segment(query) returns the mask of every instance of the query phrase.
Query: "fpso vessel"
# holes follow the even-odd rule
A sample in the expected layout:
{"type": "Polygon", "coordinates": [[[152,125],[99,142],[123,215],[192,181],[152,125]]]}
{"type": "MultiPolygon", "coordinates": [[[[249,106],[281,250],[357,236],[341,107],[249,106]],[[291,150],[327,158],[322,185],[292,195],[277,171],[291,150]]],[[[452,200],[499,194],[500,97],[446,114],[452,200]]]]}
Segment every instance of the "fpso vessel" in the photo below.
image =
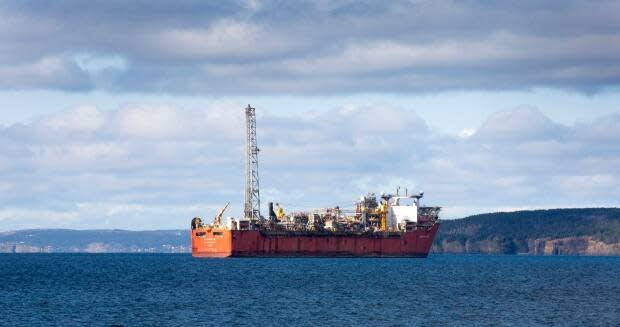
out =
{"type": "Polygon", "coordinates": [[[267,217],[260,215],[260,201],[258,183],[258,149],[256,139],[256,121],[254,108],[249,105],[245,110],[246,118],[246,183],[244,213],[244,218],[238,220],[230,216],[225,222],[221,219],[229,203],[215,216],[212,223],[205,224],[199,216],[191,220],[191,230],[192,256],[204,258],[275,256],[331,256],[426,257],[439,227],[439,207],[421,206],[422,192],[409,195],[406,190],[402,196],[399,188],[394,195],[382,193],[378,196],[371,192],[356,201],[354,209],[346,210],[339,207],[327,208],[298,212],[285,213],[284,208],[277,204],[275,210],[272,202],[268,203],[269,213],[267,217]]]}

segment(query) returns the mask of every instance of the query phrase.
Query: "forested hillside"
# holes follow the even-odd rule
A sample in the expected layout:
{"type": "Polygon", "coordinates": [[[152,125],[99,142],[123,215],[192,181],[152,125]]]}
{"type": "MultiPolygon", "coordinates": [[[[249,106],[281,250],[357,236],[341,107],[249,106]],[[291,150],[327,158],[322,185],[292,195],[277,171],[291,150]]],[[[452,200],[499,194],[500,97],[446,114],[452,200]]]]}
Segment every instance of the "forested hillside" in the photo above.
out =
{"type": "Polygon", "coordinates": [[[620,208],[588,208],[586,209],[561,209],[522,211],[503,213],[493,213],[477,215],[455,220],[443,220],[432,250],[437,253],[491,253],[514,254],[520,253],[527,254],[599,254],[603,255],[620,254],[620,208]]]}

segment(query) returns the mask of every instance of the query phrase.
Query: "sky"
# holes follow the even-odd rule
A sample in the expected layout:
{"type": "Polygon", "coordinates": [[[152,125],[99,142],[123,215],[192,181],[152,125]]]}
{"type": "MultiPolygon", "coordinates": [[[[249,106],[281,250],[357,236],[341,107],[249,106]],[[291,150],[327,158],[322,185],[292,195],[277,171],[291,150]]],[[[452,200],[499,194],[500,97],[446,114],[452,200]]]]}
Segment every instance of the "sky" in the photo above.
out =
{"type": "Polygon", "coordinates": [[[244,182],[244,107],[251,103],[257,112],[261,198],[264,205],[269,201],[280,202],[287,211],[333,206],[349,207],[366,192],[392,192],[398,187],[425,192],[424,204],[443,206],[442,218],[449,219],[487,212],[566,207],[618,207],[620,183],[620,1],[260,1],[194,1],[179,2],[151,1],[57,1],[43,4],[37,1],[0,2],[0,231],[30,228],[114,228],[138,230],[186,228],[192,216],[211,217],[229,200],[232,204],[227,216],[241,214],[244,182]]]}

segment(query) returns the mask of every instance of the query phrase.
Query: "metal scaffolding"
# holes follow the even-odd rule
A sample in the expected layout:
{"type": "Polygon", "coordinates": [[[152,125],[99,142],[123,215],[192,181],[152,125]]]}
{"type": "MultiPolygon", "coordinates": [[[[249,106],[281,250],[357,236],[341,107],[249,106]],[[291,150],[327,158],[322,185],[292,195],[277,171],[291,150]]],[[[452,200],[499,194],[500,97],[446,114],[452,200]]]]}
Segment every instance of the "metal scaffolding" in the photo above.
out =
{"type": "Polygon", "coordinates": [[[258,169],[258,154],[259,150],[257,144],[255,107],[254,109],[248,104],[247,108],[245,108],[246,126],[246,169],[245,192],[244,214],[246,219],[255,220],[261,219],[260,210],[259,178],[258,169]]]}

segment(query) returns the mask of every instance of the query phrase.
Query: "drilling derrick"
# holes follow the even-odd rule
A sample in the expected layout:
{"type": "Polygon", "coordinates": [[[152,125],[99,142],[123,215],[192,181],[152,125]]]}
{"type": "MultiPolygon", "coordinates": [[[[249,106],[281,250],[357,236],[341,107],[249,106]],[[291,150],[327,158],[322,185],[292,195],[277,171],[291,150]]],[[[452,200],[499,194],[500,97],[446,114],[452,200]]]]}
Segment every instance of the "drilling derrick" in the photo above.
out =
{"type": "Polygon", "coordinates": [[[245,192],[244,214],[246,219],[253,221],[261,219],[260,210],[259,178],[258,169],[258,154],[259,150],[257,144],[255,107],[254,109],[248,104],[247,108],[245,108],[246,126],[246,169],[245,192]]]}

